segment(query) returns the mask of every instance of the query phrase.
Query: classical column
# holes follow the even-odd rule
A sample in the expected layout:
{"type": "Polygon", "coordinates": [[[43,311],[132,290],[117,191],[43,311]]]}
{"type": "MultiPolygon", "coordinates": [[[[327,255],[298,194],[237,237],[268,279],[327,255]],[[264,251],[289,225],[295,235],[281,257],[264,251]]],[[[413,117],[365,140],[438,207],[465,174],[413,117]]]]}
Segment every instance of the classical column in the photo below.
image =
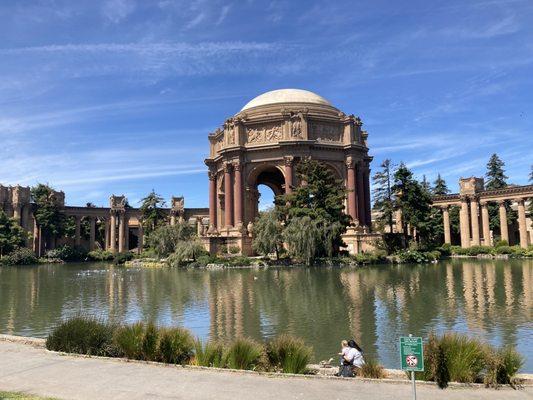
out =
{"type": "Polygon", "coordinates": [[[125,214],[124,219],[125,224],[124,227],[124,247],[125,251],[128,251],[129,249],[129,216],[125,214]]]}
{"type": "Polygon", "coordinates": [[[196,217],[196,221],[197,235],[199,237],[203,236],[203,228],[202,217],[196,217]]]}
{"type": "Polygon", "coordinates": [[[116,212],[112,211],[110,218],[110,233],[109,238],[110,236],[110,244],[109,248],[112,253],[116,252],[116,235],[117,221],[117,217],[116,212]]]}
{"type": "Polygon", "coordinates": [[[34,251],[36,255],[40,257],[40,231],[39,227],[35,218],[34,217],[33,224],[33,251],[34,251]]]}
{"type": "Polygon", "coordinates": [[[105,236],[104,241],[105,250],[110,250],[110,217],[106,217],[104,221],[105,226],[104,231],[105,236]]]}
{"type": "Polygon", "coordinates": [[[518,219],[519,229],[520,245],[523,249],[528,247],[528,234],[527,229],[526,222],[525,203],[523,197],[516,200],[518,204],[518,219]]]}
{"type": "Polygon", "coordinates": [[[499,206],[500,229],[501,238],[499,239],[509,242],[509,237],[507,219],[507,213],[504,200],[498,202],[499,206]]]}
{"type": "Polygon", "coordinates": [[[364,195],[365,197],[365,225],[370,229],[372,224],[371,219],[371,211],[370,188],[370,171],[368,167],[366,167],[363,174],[364,195]]]}
{"type": "Polygon", "coordinates": [[[481,202],[481,206],[482,224],[483,231],[484,245],[488,246],[492,245],[490,237],[490,222],[488,209],[487,204],[487,202],[481,202]]]}
{"type": "Polygon", "coordinates": [[[444,232],[444,243],[449,244],[451,244],[451,235],[450,226],[449,209],[449,205],[448,207],[447,205],[442,207],[443,218],[444,232]]]}
{"type": "Polygon", "coordinates": [[[143,226],[142,221],[140,218],[139,221],[138,234],[138,238],[137,251],[139,255],[142,251],[144,243],[144,230],[143,226]]]}
{"type": "Polygon", "coordinates": [[[13,204],[13,217],[20,226],[22,226],[21,221],[21,213],[22,207],[20,204],[16,203],[17,204],[13,204]]]}
{"type": "Polygon", "coordinates": [[[284,159],[285,182],[285,193],[288,194],[292,193],[293,177],[293,173],[294,157],[290,156],[285,156],[284,159]]]}
{"type": "Polygon", "coordinates": [[[365,218],[366,213],[365,212],[365,198],[363,178],[362,164],[358,163],[356,167],[357,169],[356,174],[357,172],[356,180],[357,184],[356,185],[357,194],[356,196],[358,205],[358,209],[357,214],[359,217],[359,223],[362,227],[366,223],[365,218]]]}
{"type": "Polygon", "coordinates": [[[238,163],[234,163],[234,197],[235,205],[234,203],[235,217],[235,227],[242,227],[243,217],[243,196],[242,173],[242,164],[238,163]]]}
{"type": "Polygon", "coordinates": [[[119,252],[123,252],[127,250],[125,244],[127,224],[127,220],[125,215],[125,211],[120,213],[119,222],[119,237],[118,250],[119,252]]]}
{"type": "Polygon", "coordinates": [[[460,222],[460,224],[461,247],[466,248],[470,247],[470,226],[469,219],[468,200],[465,196],[461,198],[460,222]]]}
{"type": "Polygon", "coordinates": [[[225,196],[225,228],[229,228],[233,226],[233,216],[232,181],[232,167],[231,163],[226,163],[224,166],[224,174],[225,196]]]}
{"type": "Polygon", "coordinates": [[[172,226],[176,225],[176,215],[175,211],[171,210],[170,213],[171,213],[170,218],[170,225],[172,226]]]}
{"type": "Polygon", "coordinates": [[[355,168],[355,164],[352,158],[350,157],[346,159],[347,175],[347,180],[348,202],[348,213],[352,219],[353,223],[357,225],[358,221],[357,206],[357,195],[356,191],[357,189],[356,185],[355,168]]]}
{"type": "Polygon", "coordinates": [[[213,234],[217,232],[217,199],[216,176],[216,171],[208,171],[209,183],[209,224],[210,224],[209,228],[208,233],[213,234]]]}
{"type": "Polygon", "coordinates": [[[395,219],[396,233],[404,233],[403,230],[402,211],[403,210],[399,209],[395,211],[395,219]]]}
{"type": "Polygon", "coordinates": [[[96,218],[94,217],[89,217],[90,228],[89,243],[89,250],[93,251],[95,247],[95,243],[96,225],[96,218]]]}
{"type": "Polygon", "coordinates": [[[472,198],[470,203],[471,213],[472,238],[472,245],[477,246],[481,245],[480,244],[480,234],[479,223],[478,206],[478,202],[477,198],[472,198]]]}
{"type": "Polygon", "coordinates": [[[76,246],[80,246],[81,242],[81,217],[79,216],[75,216],[75,244],[76,246]]]}

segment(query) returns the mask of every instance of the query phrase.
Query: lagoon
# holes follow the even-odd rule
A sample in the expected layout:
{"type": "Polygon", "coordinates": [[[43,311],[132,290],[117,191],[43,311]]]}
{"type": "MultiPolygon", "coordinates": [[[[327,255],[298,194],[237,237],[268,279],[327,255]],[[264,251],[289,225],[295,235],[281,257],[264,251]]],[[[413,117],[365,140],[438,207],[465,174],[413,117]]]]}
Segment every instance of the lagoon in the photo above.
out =
{"type": "Polygon", "coordinates": [[[118,322],[153,321],[162,325],[180,325],[188,328],[201,338],[230,339],[240,335],[266,340],[281,333],[290,333],[301,337],[314,348],[314,361],[336,357],[342,338],[355,337],[367,354],[378,357],[387,368],[399,368],[398,337],[409,334],[426,337],[430,331],[442,332],[452,330],[480,337],[496,345],[514,345],[526,359],[523,371],[533,373],[533,260],[483,260],[453,259],[426,265],[385,265],[360,268],[340,267],[285,267],[262,269],[197,270],[124,268],[102,263],[88,263],[18,267],[0,267],[0,333],[44,338],[61,319],[81,314],[118,322]]]}

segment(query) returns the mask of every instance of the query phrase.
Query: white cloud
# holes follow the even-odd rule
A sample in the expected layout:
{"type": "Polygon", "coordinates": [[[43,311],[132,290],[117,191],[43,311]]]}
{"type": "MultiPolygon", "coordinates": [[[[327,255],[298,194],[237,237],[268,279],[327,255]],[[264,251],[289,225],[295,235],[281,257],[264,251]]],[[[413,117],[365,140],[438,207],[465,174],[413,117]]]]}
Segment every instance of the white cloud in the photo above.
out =
{"type": "Polygon", "coordinates": [[[102,9],[102,13],[105,18],[109,21],[116,24],[120,22],[129,16],[135,9],[136,3],[132,0],[108,0],[103,3],[102,9]]]}

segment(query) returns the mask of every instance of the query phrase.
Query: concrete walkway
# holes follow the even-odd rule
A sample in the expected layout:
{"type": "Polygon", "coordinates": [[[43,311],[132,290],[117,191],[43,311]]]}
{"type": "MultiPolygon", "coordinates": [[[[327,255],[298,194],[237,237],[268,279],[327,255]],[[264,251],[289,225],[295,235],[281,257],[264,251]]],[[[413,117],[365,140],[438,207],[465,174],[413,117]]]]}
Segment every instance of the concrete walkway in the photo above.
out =
{"type": "MultiPolygon", "coordinates": [[[[283,378],[226,372],[186,369],[174,367],[104,359],[95,359],[61,355],[23,344],[0,341],[0,391],[22,391],[38,395],[67,399],[212,399],[220,400],[258,399],[301,399],[305,400],[322,399],[389,399],[394,400],[411,399],[411,388],[409,383],[380,383],[349,379],[283,378]]],[[[439,398],[448,399],[533,399],[533,388],[529,387],[518,391],[506,387],[500,390],[457,387],[442,391],[433,386],[419,385],[418,390],[418,400],[439,398]]]]}

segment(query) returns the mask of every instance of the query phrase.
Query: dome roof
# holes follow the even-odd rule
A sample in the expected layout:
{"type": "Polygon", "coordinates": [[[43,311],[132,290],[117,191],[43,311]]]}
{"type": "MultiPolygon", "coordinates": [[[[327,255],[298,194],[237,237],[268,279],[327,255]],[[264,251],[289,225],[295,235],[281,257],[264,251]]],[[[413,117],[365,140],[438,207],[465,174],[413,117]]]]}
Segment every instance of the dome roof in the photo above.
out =
{"type": "Polygon", "coordinates": [[[267,92],[256,97],[247,103],[241,110],[242,111],[259,106],[282,103],[309,103],[333,106],[330,102],[315,93],[306,90],[296,89],[281,89],[267,92]]]}

